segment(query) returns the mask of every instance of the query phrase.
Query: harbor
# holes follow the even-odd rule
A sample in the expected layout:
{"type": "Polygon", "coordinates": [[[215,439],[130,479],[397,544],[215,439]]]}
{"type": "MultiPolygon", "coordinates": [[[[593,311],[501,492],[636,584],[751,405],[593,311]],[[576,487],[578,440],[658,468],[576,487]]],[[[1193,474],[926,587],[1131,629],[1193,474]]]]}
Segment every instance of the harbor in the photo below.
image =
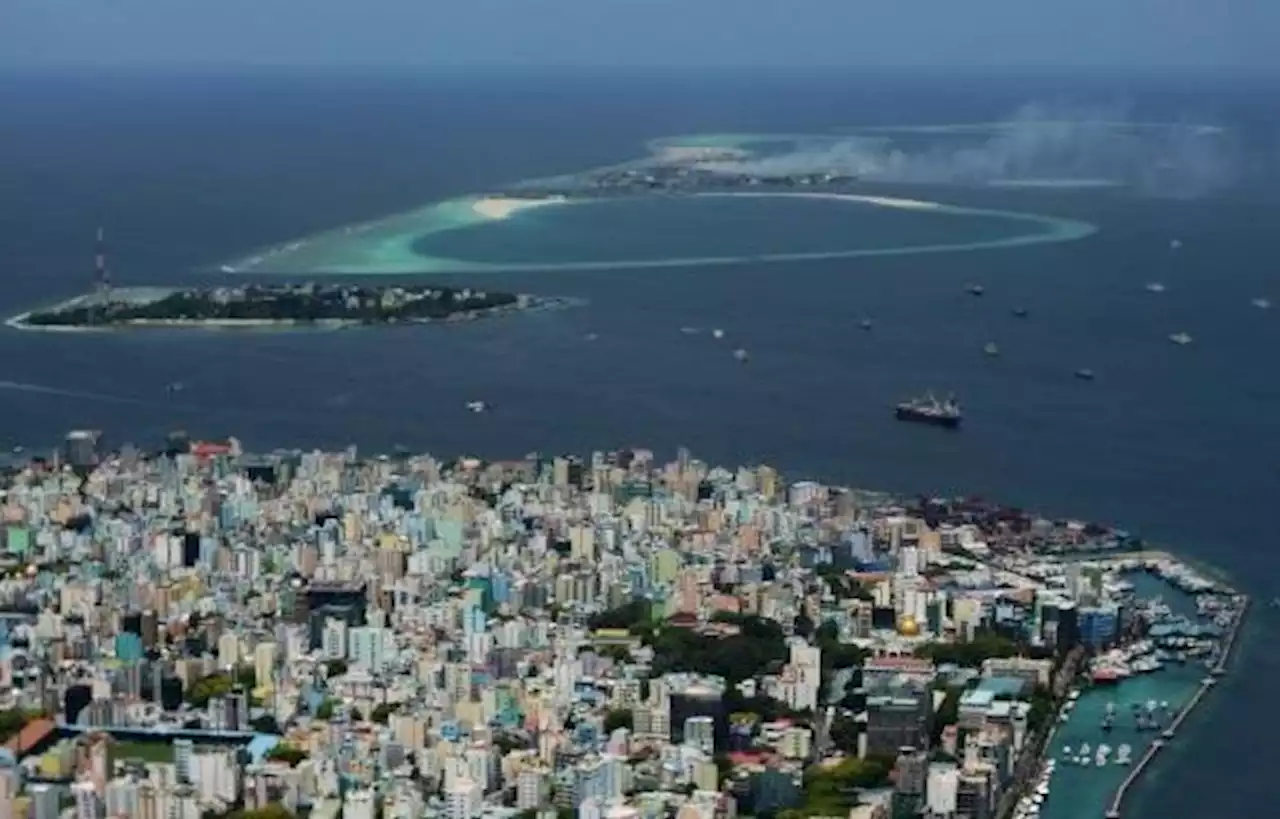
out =
{"type": "Polygon", "coordinates": [[[1118,819],[1144,774],[1148,774],[1163,748],[1179,737],[1186,720],[1225,672],[1248,604],[1248,598],[1198,594],[1202,586],[1158,571],[1130,571],[1121,576],[1133,586],[1134,599],[1155,622],[1143,639],[1094,658],[1083,685],[1070,693],[1047,744],[1040,779],[1014,810],[1015,819],[1081,819],[1100,816],[1118,819]],[[1234,601],[1221,607],[1212,601],[1234,601]]]}

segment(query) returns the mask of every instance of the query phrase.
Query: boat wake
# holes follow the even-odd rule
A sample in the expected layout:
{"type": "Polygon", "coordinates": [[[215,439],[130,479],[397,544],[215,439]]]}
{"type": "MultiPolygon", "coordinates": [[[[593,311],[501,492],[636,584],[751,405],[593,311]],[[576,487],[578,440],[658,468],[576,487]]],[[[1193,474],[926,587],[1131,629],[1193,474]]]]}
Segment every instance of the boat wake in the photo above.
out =
{"type": "Polygon", "coordinates": [[[60,388],[44,385],[4,380],[0,380],[0,390],[62,397],[110,403],[138,405],[146,405],[154,403],[131,397],[92,392],[60,388]]]}

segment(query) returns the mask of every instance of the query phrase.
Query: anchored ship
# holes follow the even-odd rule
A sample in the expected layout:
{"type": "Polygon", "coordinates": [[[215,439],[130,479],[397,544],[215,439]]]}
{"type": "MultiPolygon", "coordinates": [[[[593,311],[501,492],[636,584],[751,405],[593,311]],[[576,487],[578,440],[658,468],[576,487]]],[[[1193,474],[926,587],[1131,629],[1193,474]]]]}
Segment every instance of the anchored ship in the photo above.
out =
{"type": "Polygon", "coordinates": [[[944,401],[939,401],[930,394],[922,398],[915,398],[896,404],[896,416],[898,420],[928,424],[952,428],[959,427],[963,416],[957,402],[950,397],[944,401]]]}

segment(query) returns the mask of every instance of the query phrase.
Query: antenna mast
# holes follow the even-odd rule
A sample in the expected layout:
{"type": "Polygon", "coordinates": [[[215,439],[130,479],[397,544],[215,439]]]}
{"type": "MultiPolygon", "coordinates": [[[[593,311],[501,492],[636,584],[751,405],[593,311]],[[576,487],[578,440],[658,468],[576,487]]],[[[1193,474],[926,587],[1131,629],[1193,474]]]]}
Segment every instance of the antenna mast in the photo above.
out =
{"type": "Polygon", "coordinates": [[[94,282],[96,291],[101,295],[105,296],[110,288],[110,277],[106,262],[105,239],[104,229],[99,226],[96,236],[94,282]]]}

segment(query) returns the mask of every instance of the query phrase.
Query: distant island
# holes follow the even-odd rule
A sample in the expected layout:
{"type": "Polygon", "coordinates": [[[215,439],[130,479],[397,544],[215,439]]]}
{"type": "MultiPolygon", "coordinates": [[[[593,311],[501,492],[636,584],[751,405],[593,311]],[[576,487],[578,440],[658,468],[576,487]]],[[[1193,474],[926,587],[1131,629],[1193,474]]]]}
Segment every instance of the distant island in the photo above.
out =
{"type": "Polygon", "coordinates": [[[463,321],[510,312],[568,306],[571,300],[433,285],[377,285],[307,282],[292,284],[254,284],[235,287],[155,288],[103,288],[48,308],[35,310],[9,320],[8,325],[21,329],[105,329],[139,327],[259,327],[309,325],[334,327],[368,325],[415,324],[442,321],[463,321]]]}

